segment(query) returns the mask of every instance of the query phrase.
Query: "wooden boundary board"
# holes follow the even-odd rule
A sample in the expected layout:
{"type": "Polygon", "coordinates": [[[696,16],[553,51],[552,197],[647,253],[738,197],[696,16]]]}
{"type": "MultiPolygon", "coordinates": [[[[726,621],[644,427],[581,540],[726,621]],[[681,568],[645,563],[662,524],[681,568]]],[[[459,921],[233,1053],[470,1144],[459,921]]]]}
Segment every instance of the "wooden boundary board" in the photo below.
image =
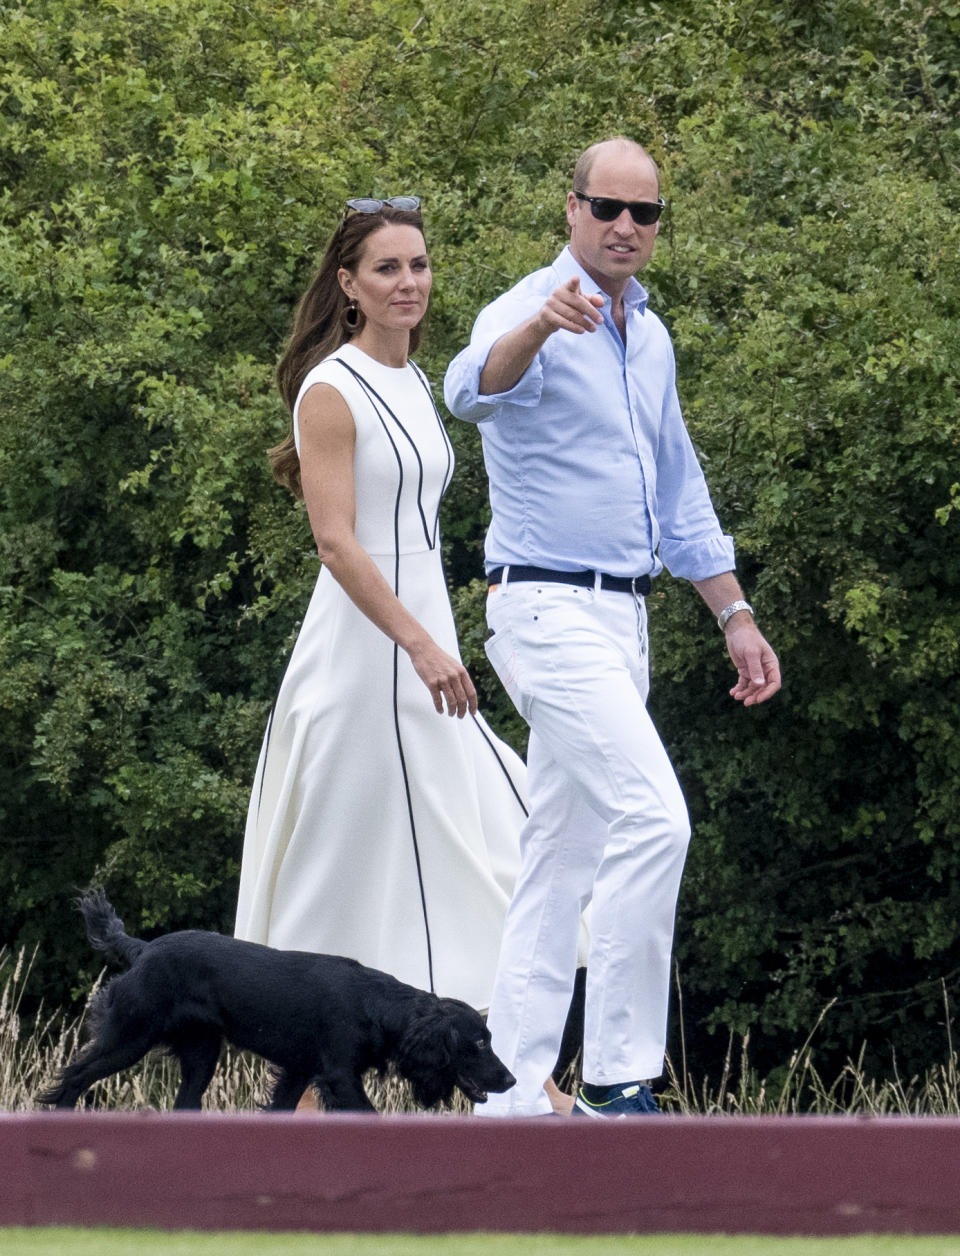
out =
{"type": "Polygon", "coordinates": [[[688,1232],[835,1235],[866,1233],[960,1234],[960,1120],[949,1118],[831,1118],[643,1117],[608,1123],[582,1119],[485,1120],[444,1116],[393,1116],[53,1112],[0,1115],[0,1225],[99,1225],[167,1228],[436,1233],[486,1231],[588,1234],[688,1232]]]}

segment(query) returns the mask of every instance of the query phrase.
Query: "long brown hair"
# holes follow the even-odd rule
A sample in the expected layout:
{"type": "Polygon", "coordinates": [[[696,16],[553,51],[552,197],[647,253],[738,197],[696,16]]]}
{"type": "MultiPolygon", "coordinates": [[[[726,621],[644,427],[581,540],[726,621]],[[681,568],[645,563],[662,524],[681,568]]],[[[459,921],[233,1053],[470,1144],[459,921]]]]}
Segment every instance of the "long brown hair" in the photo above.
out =
{"type": "MultiPolygon", "coordinates": [[[[370,235],[388,224],[410,225],[423,232],[422,218],[418,210],[399,210],[385,204],[378,212],[371,214],[355,213],[345,217],[327,245],[320,267],[296,308],[288,344],[277,370],[278,387],[291,415],[301,386],[309,371],[359,331],[364,323],[362,312],[358,310],[358,319],[352,327],[345,320],[349,301],[338,280],[338,270],[343,268],[355,273],[370,235]]],[[[274,478],[290,490],[296,498],[302,498],[300,467],[292,425],[285,440],[267,451],[274,478]]],[[[419,345],[421,324],[410,331],[410,353],[419,345]]]]}

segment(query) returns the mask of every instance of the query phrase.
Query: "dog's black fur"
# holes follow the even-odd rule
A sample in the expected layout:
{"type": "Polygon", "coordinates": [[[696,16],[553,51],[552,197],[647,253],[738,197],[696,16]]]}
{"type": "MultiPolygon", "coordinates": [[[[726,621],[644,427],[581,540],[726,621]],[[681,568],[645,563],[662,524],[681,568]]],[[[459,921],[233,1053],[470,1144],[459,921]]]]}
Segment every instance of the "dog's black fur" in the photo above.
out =
{"type": "Polygon", "coordinates": [[[128,971],[109,980],[90,1005],[92,1037],[38,1101],[69,1109],[92,1083],[138,1062],[152,1047],[165,1046],[179,1059],[182,1077],[174,1108],[197,1108],[214,1073],[223,1039],[265,1057],[276,1073],[268,1109],[278,1111],[293,1109],[307,1085],[313,1085],[328,1110],[374,1110],[362,1086],[363,1073],[372,1068],[384,1072],[391,1066],[410,1083],[415,1101],[426,1108],[450,1099],[457,1086],[470,1101],[483,1102],[488,1091],[505,1092],[516,1080],[490,1048],[490,1035],[481,1016],[463,1001],[431,995],[348,958],[274,949],[211,932],[180,931],[147,942],[130,937],[102,891],[88,891],[78,902],[91,944],[128,971]]]}

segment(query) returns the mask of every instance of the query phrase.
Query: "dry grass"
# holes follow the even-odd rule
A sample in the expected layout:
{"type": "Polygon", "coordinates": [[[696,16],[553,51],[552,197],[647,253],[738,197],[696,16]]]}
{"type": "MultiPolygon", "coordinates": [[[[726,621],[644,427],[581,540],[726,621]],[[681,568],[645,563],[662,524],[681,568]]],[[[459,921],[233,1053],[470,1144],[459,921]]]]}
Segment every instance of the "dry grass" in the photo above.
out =
{"type": "MultiPolygon", "coordinates": [[[[891,1077],[880,1079],[865,1076],[862,1057],[849,1061],[831,1083],[817,1072],[812,1040],[831,1009],[826,1007],[802,1047],[790,1059],[784,1082],[773,1086],[750,1066],[748,1033],[736,1051],[732,1034],[719,1083],[693,1082],[682,1060],[678,1072],[668,1058],[665,1087],[657,1087],[663,1111],[682,1114],[769,1115],[797,1114],[960,1115],[960,1082],[957,1054],[948,1035],[946,1060],[909,1079],[900,1076],[894,1064],[891,1077]]],[[[0,948],[0,1111],[27,1111],[37,1108],[34,1096],[47,1085],[83,1041],[82,1017],[70,1019],[59,1013],[37,1016],[31,1028],[24,1027],[19,1011],[31,960],[0,948]]],[[[88,1094],[89,1107],[102,1109],[170,1109],[180,1076],[176,1062],[161,1052],[153,1052],[136,1067],[98,1083],[88,1094]]],[[[206,1110],[251,1111],[265,1104],[269,1086],[269,1069],[260,1059],[227,1047],[203,1102],[206,1110]]],[[[414,1109],[406,1086],[397,1079],[369,1076],[366,1086],[372,1102],[381,1112],[407,1112],[414,1109]]],[[[471,1107],[460,1095],[447,1112],[463,1115],[471,1107]]]]}
{"type": "MultiPolygon", "coordinates": [[[[849,1115],[960,1116],[960,1074],[951,1031],[951,1010],[945,985],[943,991],[946,1032],[946,1059],[907,1079],[901,1076],[894,1056],[889,1077],[869,1077],[864,1070],[865,1044],[857,1059],[849,1059],[833,1081],[825,1080],[816,1067],[813,1040],[833,1007],[832,1001],[821,1012],[802,1047],[791,1056],[784,1078],[773,1085],[752,1068],[749,1057],[750,1032],[741,1037],[739,1051],[735,1053],[735,1035],[730,1034],[720,1083],[692,1082],[683,1057],[679,1074],[668,1056],[666,1063],[666,1088],[658,1093],[663,1110],[685,1114],[766,1115],[849,1115]]],[[[681,995],[681,1041],[683,1036],[681,995]]]]}
{"type": "Polygon", "coordinates": [[[678,1077],[669,1058],[667,1062],[667,1086],[658,1094],[662,1109],[683,1114],[764,1115],[861,1115],[960,1116],[960,1091],[957,1054],[951,1053],[946,1063],[939,1063],[918,1074],[903,1079],[894,1060],[890,1076],[880,1079],[864,1074],[864,1048],[857,1059],[849,1059],[833,1082],[828,1082],[817,1069],[813,1050],[808,1046],[792,1055],[784,1082],[773,1086],[749,1065],[749,1033],[742,1038],[738,1067],[732,1067],[733,1037],[729,1041],[724,1070],[719,1083],[694,1085],[689,1077],[678,1077]]]}

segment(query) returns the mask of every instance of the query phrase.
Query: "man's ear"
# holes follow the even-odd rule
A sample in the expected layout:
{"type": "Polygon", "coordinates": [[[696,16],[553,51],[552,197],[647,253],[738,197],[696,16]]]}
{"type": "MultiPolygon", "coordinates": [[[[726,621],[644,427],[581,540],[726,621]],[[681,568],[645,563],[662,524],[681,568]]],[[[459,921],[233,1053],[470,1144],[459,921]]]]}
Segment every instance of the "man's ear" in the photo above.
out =
{"type": "Polygon", "coordinates": [[[575,214],[579,204],[575,194],[572,190],[567,193],[566,210],[566,215],[568,226],[572,228],[574,222],[575,214]]]}

